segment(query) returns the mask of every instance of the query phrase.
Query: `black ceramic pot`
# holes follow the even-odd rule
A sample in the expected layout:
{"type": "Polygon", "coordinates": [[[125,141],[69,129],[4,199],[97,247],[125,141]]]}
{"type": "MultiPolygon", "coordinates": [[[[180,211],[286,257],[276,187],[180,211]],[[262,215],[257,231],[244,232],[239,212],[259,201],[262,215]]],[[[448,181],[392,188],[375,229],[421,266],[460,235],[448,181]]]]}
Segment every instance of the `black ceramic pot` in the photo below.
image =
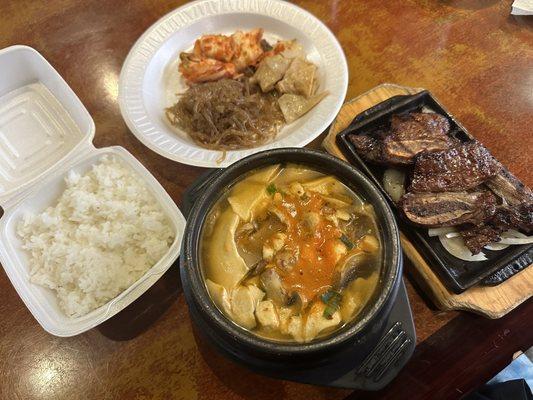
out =
{"type": "Polygon", "coordinates": [[[200,331],[222,352],[233,359],[259,372],[284,378],[289,372],[310,370],[325,365],[334,365],[338,368],[352,368],[363,360],[373,348],[381,337],[400,284],[403,264],[398,229],[392,212],[385,199],[376,187],[360,172],[347,163],[325,153],[301,148],[287,148],[266,151],[252,155],[210,175],[192,199],[183,241],[180,259],[181,278],[186,299],[193,319],[200,331]],[[235,324],[219,311],[210,298],[204,280],[200,263],[200,238],[205,219],[211,208],[225,191],[248,174],[252,170],[276,163],[294,163],[303,164],[324,173],[333,175],[374,206],[384,255],[378,287],[374,295],[363,310],[360,318],[327,336],[305,344],[275,342],[260,338],[235,324]]]}

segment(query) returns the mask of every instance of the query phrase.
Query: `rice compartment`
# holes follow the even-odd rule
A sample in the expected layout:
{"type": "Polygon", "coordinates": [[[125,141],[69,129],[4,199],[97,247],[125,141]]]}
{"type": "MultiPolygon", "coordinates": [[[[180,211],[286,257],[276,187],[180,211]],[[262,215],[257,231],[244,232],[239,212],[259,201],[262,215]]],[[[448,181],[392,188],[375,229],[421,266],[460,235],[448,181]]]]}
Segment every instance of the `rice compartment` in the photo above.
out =
{"type": "Polygon", "coordinates": [[[175,238],[175,233],[168,218],[140,176],[116,158],[105,156],[83,176],[71,170],[65,179],[67,188],[54,205],[39,214],[26,214],[18,223],[17,234],[22,240],[24,249],[30,254],[30,282],[55,290],[61,310],[69,317],[80,317],[92,311],[116,297],[140,278],[166,254],[175,238]]]}

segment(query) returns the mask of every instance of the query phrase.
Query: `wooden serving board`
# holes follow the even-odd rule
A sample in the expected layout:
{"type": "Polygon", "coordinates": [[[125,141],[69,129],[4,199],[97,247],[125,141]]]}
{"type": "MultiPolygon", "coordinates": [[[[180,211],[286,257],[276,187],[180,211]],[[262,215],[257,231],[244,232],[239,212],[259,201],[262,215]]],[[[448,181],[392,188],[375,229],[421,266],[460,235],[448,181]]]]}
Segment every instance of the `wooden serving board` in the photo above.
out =
{"type": "MultiPolygon", "coordinates": [[[[441,282],[422,256],[404,234],[401,234],[401,242],[404,252],[414,266],[413,275],[418,282],[430,295],[438,307],[443,310],[465,310],[474,312],[490,318],[500,318],[531,297],[533,293],[533,268],[527,268],[497,286],[487,286],[477,285],[460,294],[451,293],[441,282]]],[[[415,94],[424,89],[405,87],[387,83],[378,86],[344,104],[332,125],[326,138],[323,143],[324,148],[330,153],[345,160],[344,156],[336,144],[336,136],[349,125],[355,116],[369,108],[391,97],[398,95],[415,94]]]]}

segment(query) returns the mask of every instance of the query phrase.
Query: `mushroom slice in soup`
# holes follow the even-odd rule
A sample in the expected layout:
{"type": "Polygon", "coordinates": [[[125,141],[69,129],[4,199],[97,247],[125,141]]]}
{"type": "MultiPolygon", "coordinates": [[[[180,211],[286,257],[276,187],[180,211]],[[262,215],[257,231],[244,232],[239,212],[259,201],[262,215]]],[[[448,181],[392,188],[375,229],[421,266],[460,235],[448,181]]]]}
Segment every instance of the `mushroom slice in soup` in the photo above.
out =
{"type": "Polygon", "coordinates": [[[368,276],[369,273],[372,273],[373,269],[365,268],[368,264],[368,255],[362,251],[349,256],[336,268],[333,286],[338,290],[343,290],[354,280],[359,277],[368,276]]]}
{"type": "Polygon", "coordinates": [[[263,287],[266,292],[268,298],[272,300],[279,305],[285,304],[287,298],[287,294],[284,288],[280,277],[278,273],[275,268],[268,268],[261,274],[260,279],[261,283],[263,287]]]}

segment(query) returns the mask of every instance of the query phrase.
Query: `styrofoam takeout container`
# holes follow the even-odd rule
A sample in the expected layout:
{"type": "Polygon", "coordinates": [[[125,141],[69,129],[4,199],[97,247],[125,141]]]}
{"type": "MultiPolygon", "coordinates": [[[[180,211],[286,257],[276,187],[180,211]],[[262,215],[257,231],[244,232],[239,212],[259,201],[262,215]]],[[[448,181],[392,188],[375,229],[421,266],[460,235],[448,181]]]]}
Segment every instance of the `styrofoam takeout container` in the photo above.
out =
{"type": "Polygon", "coordinates": [[[185,223],[185,219],[169,195],[145,167],[132,155],[122,147],[95,148],[92,143],[95,132],[95,125],[85,106],[53,67],[35,50],[26,46],[13,46],[0,51],[0,166],[0,205],[5,210],[0,222],[0,262],[13,285],[32,314],[45,330],[56,336],[73,336],[93,328],[125,308],[156,282],[178,257],[185,223]],[[25,212],[31,211],[38,213],[55,203],[66,187],[64,179],[69,170],[85,173],[105,155],[112,155],[120,159],[136,173],[142,177],[171,222],[176,238],[163,258],[131,286],[114,299],[83,317],[71,318],[65,315],[59,307],[54,291],[29,282],[29,257],[16,233],[16,227],[25,212]]]}

